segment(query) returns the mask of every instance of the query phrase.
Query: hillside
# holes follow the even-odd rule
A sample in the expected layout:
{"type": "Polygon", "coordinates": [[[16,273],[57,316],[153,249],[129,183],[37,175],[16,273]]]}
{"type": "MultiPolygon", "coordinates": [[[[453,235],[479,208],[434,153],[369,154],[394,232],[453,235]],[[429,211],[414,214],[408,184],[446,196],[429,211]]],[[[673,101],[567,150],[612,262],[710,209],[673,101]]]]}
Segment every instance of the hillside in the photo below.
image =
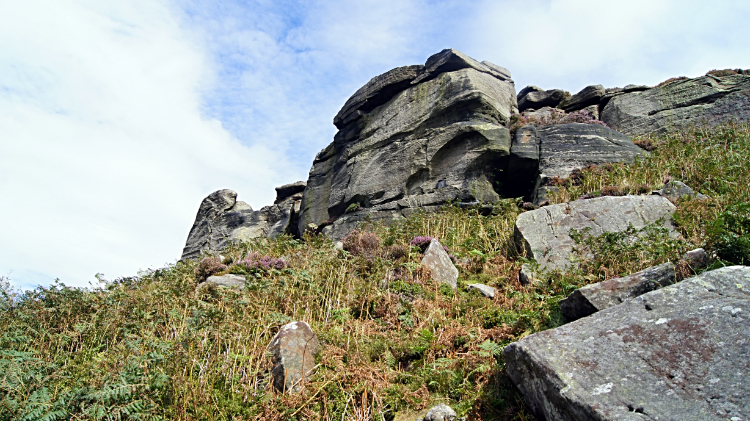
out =
{"type": "Polygon", "coordinates": [[[58,284],[17,294],[3,279],[0,334],[0,420],[88,420],[111,419],[218,420],[269,420],[414,419],[418,412],[440,402],[448,403],[460,416],[473,420],[533,420],[522,396],[507,376],[502,347],[531,334],[564,324],[558,303],[579,287],[634,272],[667,261],[677,262],[684,252],[703,246],[711,257],[709,269],[750,261],[750,123],[727,123],[709,128],[690,128],[659,135],[634,137],[634,143],[650,153],[637,156],[632,162],[588,166],[571,176],[554,178],[547,199],[553,204],[606,195],[641,194],[660,189],[667,180],[681,180],[708,198],[684,197],[675,201],[674,220],[681,237],[675,239],[659,232],[632,242],[623,234],[578,238],[581,265],[565,272],[540,272],[541,281],[522,286],[517,274],[530,257],[519,255],[512,235],[516,217],[537,205],[514,198],[473,205],[451,203],[432,213],[418,211],[389,225],[366,219],[344,239],[342,251],[325,235],[308,232],[299,240],[287,235],[231,243],[219,257],[183,261],[130,278],[123,278],[86,290],[58,284]],[[298,393],[277,393],[270,385],[271,358],[266,348],[281,326],[296,319],[308,322],[323,344],[312,377],[298,393]],[[459,271],[458,289],[438,285],[421,266],[421,235],[436,238],[451,251],[459,271]],[[201,282],[209,275],[229,272],[247,277],[242,288],[222,288],[201,282]],[[478,282],[498,289],[491,300],[465,287],[478,282]]]}

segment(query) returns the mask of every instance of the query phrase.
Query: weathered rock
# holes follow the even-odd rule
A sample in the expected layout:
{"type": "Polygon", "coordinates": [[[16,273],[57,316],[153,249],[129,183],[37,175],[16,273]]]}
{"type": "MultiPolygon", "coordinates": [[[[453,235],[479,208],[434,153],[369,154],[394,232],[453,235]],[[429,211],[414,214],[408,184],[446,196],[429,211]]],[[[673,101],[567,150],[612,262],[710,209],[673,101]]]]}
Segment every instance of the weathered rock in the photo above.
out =
{"type": "Polygon", "coordinates": [[[440,74],[470,68],[493,76],[503,81],[509,81],[511,76],[509,70],[486,61],[479,62],[457,50],[453,49],[445,49],[440,52],[429,57],[425,63],[423,73],[416,78],[411,83],[412,85],[421,83],[432,79],[440,74]]]}
{"type": "Polygon", "coordinates": [[[566,97],[566,92],[560,89],[553,89],[551,90],[535,90],[527,92],[522,97],[520,92],[518,98],[518,106],[519,112],[529,109],[538,109],[544,107],[557,107],[566,97]]]}
{"type": "MultiPolygon", "coordinates": [[[[275,188],[277,195],[276,199],[274,203],[278,204],[291,197],[296,195],[300,195],[303,193],[306,186],[306,181],[297,181],[297,182],[284,185],[275,188]]],[[[301,196],[298,198],[301,199],[301,196]]]]}
{"type": "Polygon", "coordinates": [[[703,248],[698,248],[693,250],[686,252],[682,259],[685,263],[689,265],[691,270],[695,271],[702,270],[708,266],[708,256],[703,248]]]}
{"type": "Polygon", "coordinates": [[[342,126],[331,144],[317,155],[310,173],[303,200],[299,224],[300,233],[311,223],[321,227],[322,232],[336,239],[343,238],[364,216],[387,221],[404,217],[419,208],[434,209],[449,201],[496,201],[500,196],[503,172],[496,170],[506,166],[511,143],[510,133],[507,127],[511,115],[516,109],[515,89],[512,81],[499,75],[499,67],[480,63],[453,50],[447,50],[427,60],[424,73],[427,77],[414,79],[410,87],[394,95],[390,100],[342,126]],[[345,213],[348,207],[358,202],[361,210],[345,213]]]}
{"type": "Polygon", "coordinates": [[[298,321],[285,324],[275,336],[268,347],[273,356],[272,360],[273,366],[271,373],[275,389],[279,391],[297,391],[310,376],[315,366],[315,356],[319,351],[321,347],[317,336],[306,322],[298,321]]]}
{"type": "Polygon", "coordinates": [[[507,170],[509,174],[513,174],[513,182],[506,182],[506,192],[507,196],[512,197],[526,196],[533,192],[539,171],[540,140],[535,126],[529,125],[516,130],[511,147],[508,162],[507,170]]]}
{"type": "Polygon", "coordinates": [[[420,65],[415,65],[396,68],[373,78],[365,85],[352,95],[334,118],[334,125],[340,129],[345,125],[385,103],[398,93],[409,87],[412,81],[424,71],[424,66],[420,65]]]}
{"type": "MultiPolygon", "coordinates": [[[[520,100],[528,94],[534,92],[544,92],[544,89],[534,85],[529,85],[518,91],[517,96],[517,101],[520,105],[520,100]]],[[[521,112],[522,111],[519,106],[519,112],[521,112]]]]}
{"type": "Polygon", "coordinates": [[[457,415],[454,410],[447,405],[442,403],[434,406],[430,409],[424,417],[422,421],[454,421],[457,415]]]}
{"type": "Polygon", "coordinates": [[[714,125],[732,120],[750,120],[750,76],[735,74],[724,76],[708,75],[691,79],[680,79],[643,91],[635,91],[612,97],[603,109],[600,117],[608,126],[627,135],[662,134],[672,131],[681,130],[691,125],[707,124],[714,125]]]}
{"type": "Polygon", "coordinates": [[[654,193],[667,198],[673,201],[679,200],[682,196],[694,196],[700,199],[708,198],[706,196],[700,193],[696,193],[688,186],[680,181],[675,180],[671,180],[664,184],[662,189],[654,193]]]}
{"type": "Polygon", "coordinates": [[[560,310],[567,320],[571,321],[588,316],[598,311],[618,305],[627,300],[674,283],[677,281],[674,264],[667,262],[624,277],[610,279],[605,281],[585,286],[575,291],[569,297],[559,302],[560,310]]]}
{"type": "Polygon", "coordinates": [[[531,335],[504,348],[504,356],[508,374],[524,395],[526,402],[538,419],[555,420],[750,420],[750,384],[747,380],[750,362],[750,267],[734,266],[712,271],[640,296],[558,328],[531,335]]]}
{"type": "Polygon", "coordinates": [[[547,185],[554,177],[567,178],[575,170],[591,165],[599,165],[607,163],[619,162],[632,163],[636,156],[643,154],[643,150],[638,147],[626,136],[606,127],[596,124],[571,123],[554,125],[537,128],[537,134],[539,141],[540,154],[536,196],[533,201],[538,205],[546,200],[547,185]]]}
{"type": "Polygon", "coordinates": [[[482,284],[478,283],[474,283],[476,284],[471,284],[468,286],[468,290],[472,290],[472,289],[476,290],[480,293],[486,297],[491,299],[494,298],[494,297],[496,293],[496,289],[487,285],[482,284]]]}
{"type": "Polygon", "coordinates": [[[519,282],[523,285],[533,284],[537,282],[538,278],[529,264],[524,263],[521,268],[519,272],[519,282]]]}
{"type": "Polygon", "coordinates": [[[421,264],[430,270],[431,278],[440,283],[446,284],[455,289],[457,286],[458,270],[453,264],[448,254],[438,240],[432,239],[425,252],[421,264]]]}
{"type": "Polygon", "coordinates": [[[291,233],[296,229],[301,199],[300,195],[293,195],[271,206],[266,206],[255,212],[246,202],[236,201],[237,193],[231,190],[225,189],[214,192],[206,197],[201,204],[185,245],[181,259],[191,259],[196,258],[204,251],[220,251],[231,241],[241,241],[264,236],[273,237],[283,233],[291,233]]]}
{"type": "Polygon", "coordinates": [[[241,287],[245,285],[246,280],[244,276],[231,274],[225,274],[227,275],[215,276],[211,276],[206,279],[206,284],[213,284],[218,286],[227,287],[241,287]]]}
{"type": "Polygon", "coordinates": [[[542,269],[565,269],[571,266],[574,242],[569,234],[571,229],[582,230],[588,228],[590,236],[598,236],[605,232],[620,232],[626,230],[631,223],[636,230],[661,220],[664,227],[668,228],[676,237],[677,235],[670,218],[676,207],[668,200],[660,196],[626,196],[618,197],[609,196],[548,206],[520,214],[516,220],[515,237],[518,248],[534,258],[542,269]]]}
{"type": "Polygon", "coordinates": [[[603,85],[591,85],[584,88],[579,92],[572,96],[561,101],[557,106],[557,107],[569,112],[576,111],[592,105],[598,105],[605,92],[603,85]]]}

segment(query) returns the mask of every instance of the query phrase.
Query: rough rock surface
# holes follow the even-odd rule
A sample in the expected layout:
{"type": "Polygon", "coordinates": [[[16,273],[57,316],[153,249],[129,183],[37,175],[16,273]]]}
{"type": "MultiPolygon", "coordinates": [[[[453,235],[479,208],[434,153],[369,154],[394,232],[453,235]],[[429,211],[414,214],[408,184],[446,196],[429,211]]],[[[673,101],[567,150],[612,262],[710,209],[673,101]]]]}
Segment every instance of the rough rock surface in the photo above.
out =
{"type": "Polygon", "coordinates": [[[317,336],[306,322],[298,321],[285,324],[274,337],[268,347],[273,356],[272,360],[273,366],[271,372],[274,388],[279,391],[296,391],[310,376],[315,366],[315,355],[320,351],[321,347],[317,336]]]}
{"type": "Polygon", "coordinates": [[[446,404],[437,404],[430,409],[424,417],[422,421],[451,421],[455,420],[457,415],[455,411],[446,404]]]}
{"type": "Polygon", "coordinates": [[[335,239],[343,238],[366,214],[373,220],[392,220],[407,216],[417,208],[434,209],[448,201],[493,201],[498,199],[502,181],[498,179],[506,165],[511,143],[508,125],[511,114],[517,110],[514,84],[505,70],[490,63],[480,63],[454,50],[446,50],[428,59],[423,73],[410,82],[410,86],[392,96],[387,102],[368,111],[358,107],[359,118],[342,117],[339,131],[331,144],[318,154],[314,160],[303,199],[298,231],[303,232],[311,223],[335,239]],[[358,202],[360,210],[346,214],[347,209],[358,202]]]}
{"type": "Polygon", "coordinates": [[[521,268],[519,272],[519,282],[523,285],[533,284],[538,280],[536,275],[532,269],[531,265],[524,263],[521,268]]]}
{"type": "Polygon", "coordinates": [[[274,202],[276,204],[280,203],[289,198],[296,195],[300,195],[299,197],[301,200],[301,194],[303,193],[306,186],[306,181],[296,181],[298,182],[283,185],[275,188],[277,196],[274,202]]]}
{"type": "Polygon", "coordinates": [[[692,125],[705,123],[713,125],[732,120],[750,120],[750,75],[738,75],[718,76],[709,75],[690,79],[680,79],[643,91],[630,92],[611,98],[604,107],[601,114],[601,120],[614,129],[628,135],[663,134],[669,131],[680,130],[692,125]]]}
{"type": "Polygon", "coordinates": [[[430,270],[431,278],[440,283],[446,284],[455,289],[457,286],[458,270],[453,264],[448,254],[438,240],[432,239],[425,252],[421,264],[430,270]]]}
{"type": "Polygon", "coordinates": [[[581,90],[581,91],[570,97],[565,99],[558,104],[557,107],[567,112],[577,111],[592,105],[598,105],[601,99],[605,94],[605,88],[601,85],[590,85],[581,90]]]}
{"type": "MultiPolygon", "coordinates": [[[[534,202],[539,204],[546,200],[547,184],[554,177],[566,178],[570,176],[573,170],[592,165],[616,162],[632,163],[636,157],[644,152],[626,136],[613,130],[598,124],[568,123],[537,128],[537,137],[539,144],[539,156],[537,185],[534,202]]],[[[514,161],[517,155],[516,148],[517,142],[511,149],[511,157],[514,161]]]]}
{"type": "Polygon", "coordinates": [[[506,347],[504,353],[508,374],[525,396],[525,400],[538,419],[555,420],[750,420],[750,383],[746,380],[750,367],[750,267],[734,266],[711,271],[646,294],[561,327],[531,335],[506,347]]]}
{"type": "Polygon", "coordinates": [[[559,303],[562,314],[570,321],[576,320],[607,308],[618,305],[627,300],[677,282],[674,263],[667,262],[624,277],[610,279],[605,281],[585,286],[576,290],[568,297],[559,303]]]}
{"type": "Polygon", "coordinates": [[[213,192],[203,200],[200,206],[193,226],[190,231],[181,259],[191,259],[196,258],[204,251],[220,251],[231,241],[238,241],[265,236],[273,237],[283,233],[291,233],[295,226],[301,200],[301,194],[297,193],[287,197],[272,206],[266,206],[255,212],[247,203],[236,200],[237,193],[228,189],[213,192]]]}
{"type": "Polygon", "coordinates": [[[669,200],[660,196],[627,196],[617,197],[609,196],[587,200],[581,200],[549,206],[520,214],[516,220],[515,231],[515,238],[518,248],[534,258],[542,269],[564,269],[570,267],[574,243],[569,234],[571,229],[583,230],[590,227],[589,235],[598,236],[605,232],[620,232],[626,230],[630,223],[637,230],[659,220],[676,235],[670,216],[676,208],[669,200]]]}
{"type": "Polygon", "coordinates": [[[530,89],[525,92],[522,89],[517,98],[519,112],[529,109],[538,109],[544,107],[555,107],[562,102],[566,95],[566,92],[560,89],[545,90],[532,86],[523,89],[530,89]]]}
{"type": "Polygon", "coordinates": [[[468,286],[468,290],[472,290],[472,289],[476,290],[480,293],[486,297],[491,299],[494,298],[494,297],[496,293],[496,289],[487,285],[478,283],[474,283],[476,284],[471,284],[468,286]]]}
{"type": "Polygon", "coordinates": [[[700,193],[695,193],[690,187],[683,183],[679,181],[675,180],[670,180],[665,184],[661,190],[655,192],[655,194],[665,197],[673,201],[677,200],[684,196],[695,196],[700,199],[706,198],[708,197],[700,193]]]}
{"type": "Polygon", "coordinates": [[[227,275],[215,276],[211,276],[207,278],[205,282],[208,284],[214,284],[218,286],[227,287],[241,287],[245,285],[246,280],[244,276],[232,274],[225,274],[227,275]]]}

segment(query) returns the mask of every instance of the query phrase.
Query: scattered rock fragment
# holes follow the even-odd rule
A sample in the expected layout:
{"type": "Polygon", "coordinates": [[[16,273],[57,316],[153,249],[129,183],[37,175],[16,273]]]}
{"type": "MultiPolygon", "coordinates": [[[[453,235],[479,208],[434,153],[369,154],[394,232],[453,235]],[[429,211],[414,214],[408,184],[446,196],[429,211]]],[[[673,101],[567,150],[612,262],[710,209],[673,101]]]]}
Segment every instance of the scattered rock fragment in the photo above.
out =
{"type": "Polygon", "coordinates": [[[457,286],[458,270],[453,264],[449,256],[437,239],[432,239],[425,252],[421,264],[430,270],[431,277],[436,281],[450,286],[455,289],[457,286]]]}
{"type": "Polygon", "coordinates": [[[207,278],[205,282],[208,284],[214,284],[218,286],[227,287],[241,287],[245,285],[246,280],[244,276],[232,274],[225,274],[227,275],[215,276],[211,276],[207,278]]]}
{"type": "Polygon", "coordinates": [[[655,192],[655,194],[665,197],[673,201],[675,201],[685,196],[694,196],[699,199],[704,199],[708,197],[702,194],[694,192],[691,188],[684,183],[680,181],[674,180],[669,180],[664,186],[661,190],[655,192]]]}
{"type": "Polygon", "coordinates": [[[447,405],[442,403],[434,406],[430,409],[424,417],[422,421],[452,421],[456,420],[457,415],[454,410],[447,405]]]}
{"type": "Polygon", "coordinates": [[[677,281],[674,264],[667,262],[624,277],[614,278],[601,282],[585,286],[576,290],[568,297],[559,303],[562,314],[570,321],[585,317],[610,307],[618,305],[627,300],[674,283],[677,281]]]}
{"type": "Polygon", "coordinates": [[[296,321],[284,325],[274,337],[269,346],[269,351],[273,354],[271,375],[275,389],[280,392],[289,391],[293,392],[299,390],[304,382],[309,379],[315,366],[315,356],[319,351],[321,347],[317,336],[305,321],[296,321]]]}
{"type": "Polygon", "coordinates": [[[522,285],[526,285],[536,283],[538,279],[536,275],[532,269],[530,265],[525,263],[522,266],[519,272],[519,281],[522,285]]]}
{"type": "Polygon", "coordinates": [[[477,291],[486,297],[492,299],[496,293],[496,289],[484,284],[477,283],[468,285],[468,290],[472,290],[472,289],[477,291]]]}

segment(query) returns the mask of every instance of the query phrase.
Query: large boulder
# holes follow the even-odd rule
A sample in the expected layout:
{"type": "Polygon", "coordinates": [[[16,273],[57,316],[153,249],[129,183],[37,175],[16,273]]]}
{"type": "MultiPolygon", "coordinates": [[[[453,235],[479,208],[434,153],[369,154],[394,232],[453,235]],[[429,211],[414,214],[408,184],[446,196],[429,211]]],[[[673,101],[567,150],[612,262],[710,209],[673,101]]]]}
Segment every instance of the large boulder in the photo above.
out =
{"type": "Polygon", "coordinates": [[[315,356],[322,348],[317,336],[305,321],[297,321],[286,324],[282,327],[272,340],[268,348],[272,355],[273,367],[271,371],[273,385],[276,390],[282,392],[299,390],[305,381],[309,379],[315,367],[315,356]]]}
{"type": "Polygon", "coordinates": [[[631,141],[627,136],[599,124],[569,123],[551,125],[543,127],[526,126],[517,130],[511,147],[508,167],[508,171],[513,177],[514,182],[506,181],[506,190],[511,196],[532,195],[534,200],[538,204],[546,200],[548,185],[554,178],[568,178],[573,171],[587,166],[616,162],[632,163],[636,156],[643,154],[642,150],[631,141]]]}
{"type": "Polygon", "coordinates": [[[402,81],[411,78],[419,66],[397,72],[396,76],[382,76],[372,80],[402,80],[387,84],[389,93],[381,95],[377,87],[383,83],[371,82],[371,86],[348,101],[336,119],[339,130],[332,143],[317,155],[313,163],[304,195],[299,223],[299,233],[311,228],[320,229],[333,238],[343,238],[366,214],[373,220],[391,220],[404,217],[419,208],[434,209],[449,201],[495,201],[502,195],[503,173],[511,147],[510,133],[507,127],[511,116],[517,109],[514,85],[506,69],[486,62],[480,63],[454,50],[446,50],[429,58],[422,73],[411,81],[407,88],[402,81]],[[391,98],[373,109],[361,105],[363,96],[369,98],[391,98]],[[396,86],[404,88],[399,92],[394,92],[396,86]]]}
{"type": "Polygon", "coordinates": [[[709,75],[691,79],[681,78],[647,90],[626,93],[612,97],[603,108],[600,119],[610,127],[628,135],[663,134],[671,131],[680,130],[692,125],[706,124],[713,125],[733,120],[750,120],[750,75],[734,74],[723,76],[709,75]]]}
{"type": "Polygon", "coordinates": [[[671,221],[671,215],[676,208],[669,200],[662,196],[625,196],[617,197],[609,196],[548,206],[519,214],[515,226],[515,239],[519,250],[534,258],[543,270],[567,269],[572,266],[573,248],[575,244],[570,235],[571,228],[579,231],[589,229],[588,235],[597,236],[607,232],[623,232],[631,225],[636,229],[640,229],[650,224],[660,222],[671,231],[673,236],[678,236],[671,221]]]}
{"type": "Polygon", "coordinates": [[[425,251],[421,264],[423,266],[430,270],[431,278],[439,283],[448,285],[455,289],[457,286],[457,282],[459,271],[452,262],[450,257],[443,247],[437,239],[432,239],[425,251]]]}
{"type": "Polygon", "coordinates": [[[277,199],[274,205],[264,207],[255,212],[247,203],[236,200],[237,195],[235,191],[227,189],[219,190],[209,195],[202,201],[182,253],[181,260],[197,258],[203,251],[216,252],[221,251],[231,241],[239,241],[266,236],[273,237],[283,233],[295,234],[302,195],[300,188],[304,189],[304,184],[287,185],[277,188],[277,199]]]}
{"type": "Polygon", "coordinates": [[[559,108],[567,112],[577,111],[593,105],[598,105],[601,99],[605,94],[605,88],[601,85],[591,85],[584,88],[579,92],[561,101],[557,106],[559,108]]]}
{"type": "Polygon", "coordinates": [[[535,86],[529,86],[520,91],[517,97],[518,103],[518,108],[519,112],[529,109],[537,109],[545,107],[555,107],[566,98],[566,92],[560,89],[544,90],[535,86]]]}
{"type": "Polygon", "coordinates": [[[712,271],[643,295],[558,328],[531,335],[506,347],[504,357],[509,376],[525,396],[525,401],[538,419],[587,421],[634,420],[750,420],[750,384],[747,380],[750,364],[750,267],[734,266],[712,271]]]}

